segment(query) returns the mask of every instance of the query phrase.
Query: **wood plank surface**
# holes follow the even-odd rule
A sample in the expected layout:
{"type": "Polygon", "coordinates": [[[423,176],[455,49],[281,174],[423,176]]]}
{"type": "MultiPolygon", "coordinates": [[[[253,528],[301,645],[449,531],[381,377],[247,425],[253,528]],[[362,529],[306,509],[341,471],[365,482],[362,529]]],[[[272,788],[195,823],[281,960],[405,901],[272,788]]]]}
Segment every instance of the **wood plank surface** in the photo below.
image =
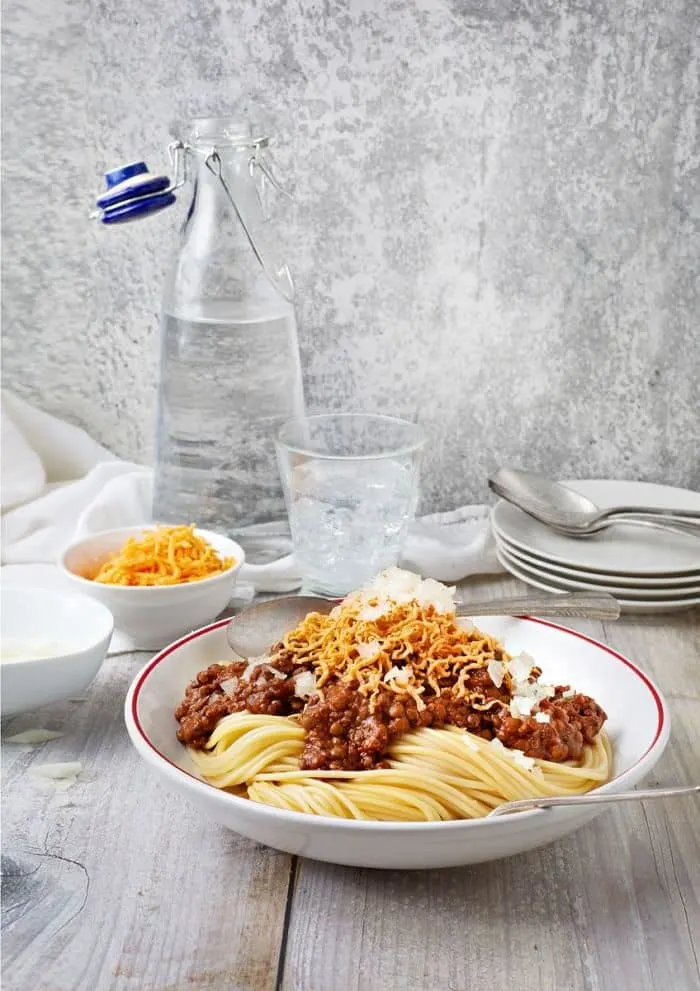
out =
{"type": "Polygon", "coordinates": [[[159,786],[129,743],[123,719],[123,704],[128,685],[148,655],[107,659],[85,702],[63,703],[7,720],[4,736],[35,726],[63,731],[64,737],[38,747],[4,746],[2,893],[3,898],[2,991],[199,991],[271,991],[275,988],[291,863],[289,855],[268,850],[214,824],[159,786]],[[31,764],[64,760],[81,760],[86,770],[67,795],[76,805],[59,807],[54,796],[39,790],[26,773],[31,764]]]}
{"type": "MultiPolygon", "coordinates": [[[[301,860],[263,848],[211,823],[156,784],[129,743],[121,714],[126,688],[148,655],[108,658],[84,702],[66,702],[6,720],[4,736],[35,726],[62,730],[62,738],[37,747],[3,746],[3,991],[426,991],[464,991],[484,987],[497,991],[617,991],[700,990],[700,818],[697,800],[617,806],[563,841],[521,857],[461,869],[408,873],[348,869],[301,860]],[[26,772],[33,763],[79,759],[86,768],[62,807],[53,795],[40,790],[26,772]]],[[[572,620],[566,624],[607,642],[638,662],[665,692],[672,712],[672,740],[648,784],[700,782],[700,612],[624,618],[610,625],[572,620]]],[[[514,579],[465,582],[465,596],[525,591],[514,579]]]]}

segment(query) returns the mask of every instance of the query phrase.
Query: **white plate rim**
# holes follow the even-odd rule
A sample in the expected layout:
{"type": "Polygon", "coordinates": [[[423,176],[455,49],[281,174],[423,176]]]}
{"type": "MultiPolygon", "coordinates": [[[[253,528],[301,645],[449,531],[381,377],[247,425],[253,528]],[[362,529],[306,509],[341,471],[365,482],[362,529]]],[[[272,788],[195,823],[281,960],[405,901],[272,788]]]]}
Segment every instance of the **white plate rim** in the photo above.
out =
{"type": "Polygon", "coordinates": [[[545,567],[552,572],[566,576],[588,578],[597,583],[612,581],[629,588],[631,593],[638,589],[655,588],[672,590],[690,585],[700,585],[700,571],[669,577],[662,576],[654,577],[632,577],[628,574],[611,571],[595,571],[562,565],[543,555],[539,555],[532,551],[525,551],[513,543],[494,528],[493,533],[497,544],[502,545],[511,553],[537,567],[545,567]]]}
{"type": "MultiPolygon", "coordinates": [[[[654,613],[689,610],[700,603],[700,597],[688,600],[636,600],[615,596],[621,607],[627,607],[628,611],[654,613]]],[[[548,584],[544,581],[539,573],[531,573],[514,564],[511,559],[506,557],[501,550],[497,548],[497,556],[499,560],[509,573],[525,583],[545,591],[557,593],[571,591],[571,589],[552,583],[548,584]]],[[[596,591],[592,587],[589,591],[596,591]]]]}
{"type": "MultiPolygon", "coordinates": [[[[502,525],[497,518],[499,513],[515,511],[519,516],[515,519],[521,519],[529,526],[545,527],[505,500],[499,499],[492,508],[490,515],[492,528],[499,536],[532,555],[567,566],[580,567],[580,560],[573,560],[559,552],[542,551],[520,539],[502,525]]],[[[700,510],[700,494],[690,490],[648,482],[637,482],[629,480],[599,479],[565,479],[561,483],[575,490],[579,487],[583,494],[588,494],[584,489],[595,486],[610,486],[617,485],[627,487],[641,486],[655,490],[661,493],[672,493],[683,496],[682,502],[687,506],[691,502],[694,508],[696,501],[700,510]]],[[[647,577],[693,575],[698,573],[698,567],[690,568],[667,568],[660,571],[649,568],[638,568],[621,572],[632,577],[641,576],[647,577]]],[[[587,564],[583,567],[592,572],[609,573],[609,568],[587,564]]],[[[581,547],[585,545],[578,541],[571,541],[572,549],[576,546],[581,547]]],[[[658,505],[663,506],[664,502],[660,494],[658,505]]],[[[605,501],[598,496],[596,500],[600,503],[605,501]]],[[[697,563],[700,565],[700,549],[697,563]]],[[[635,498],[630,495],[630,502],[635,498]]],[[[620,501],[624,501],[624,497],[620,497],[620,501]]]]}
{"type": "MultiPolygon", "coordinates": [[[[161,650],[136,674],[129,687],[124,704],[124,715],[127,731],[133,744],[144,759],[164,770],[169,778],[177,780],[184,774],[197,794],[211,797],[212,789],[219,799],[233,803],[233,808],[249,801],[216,788],[180,767],[159,751],[142,726],[138,711],[139,694],[150,672],[169,655],[187,643],[227,625],[231,619],[227,617],[187,634],[161,650]]],[[[611,786],[623,782],[632,771],[645,761],[657,746],[664,750],[670,734],[670,715],[664,696],[654,681],[638,665],[613,648],[590,636],[538,617],[520,616],[518,620],[535,623],[583,640],[611,655],[626,666],[641,680],[655,703],[657,715],[657,727],[647,748],[632,766],[596,790],[600,792],[612,791],[611,786]]],[[[447,832],[472,828],[483,828],[484,819],[434,822],[391,822],[391,828],[404,832],[447,832]]],[[[327,823],[337,821],[332,817],[321,816],[274,808],[275,813],[284,821],[291,823],[323,821],[327,823]]],[[[390,824],[380,821],[342,819],[343,829],[367,833],[380,832],[390,824]]],[[[536,809],[520,813],[522,821],[547,814],[547,809],[536,809]]],[[[509,821],[508,815],[489,820],[496,829],[509,821]]]]}
{"type": "Polygon", "coordinates": [[[498,537],[495,542],[507,558],[535,574],[539,574],[572,589],[579,589],[607,591],[616,596],[644,601],[651,601],[679,600],[688,597],[700,596],[700,582],[687,586],[632,586],[618,585],[612,580],[604,580],[598,575],[591,581],[587,580],[588,576],[574,573],[575,577],[558,573],[544,563],[529,558],[522,552],[509,546],[498,537]]]}

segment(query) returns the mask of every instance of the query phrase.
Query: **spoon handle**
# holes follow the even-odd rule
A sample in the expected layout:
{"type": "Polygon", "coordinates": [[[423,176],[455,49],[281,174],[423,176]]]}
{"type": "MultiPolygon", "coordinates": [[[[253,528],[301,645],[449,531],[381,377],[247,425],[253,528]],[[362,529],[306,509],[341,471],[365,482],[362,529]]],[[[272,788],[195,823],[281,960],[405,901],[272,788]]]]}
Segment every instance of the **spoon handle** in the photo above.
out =
{"type": "Polygon", "coordinates": [[[693,538],[700,538],[700,525],[684,522],[678,522],[668,519],[645,517],[637,515],[620,515],[608,518],[584,526],[572,526],[547,520],[543,516],[535,517],[545,525],[564,536],[576,539],[586,539],[618,525],[646,527],[693,538]]]}
{"type": "Polygon", "coordinates": [[[496,817],[516,812],[548,807],[602,804],[617,802],[639,801],[677,797],[700,793],[700,785],[693,785],[651,789],[607,794],[599,794],[595,792],[574,796],[543,797],[519,800],[502,804],[491,811],[487,817],[496,817]]]}
{"type": "Polygon", "coordinates": [[[663,508],[636,506],[615,506],[601,511],[600,519],[608,519],[620,515],[637,515],[650,518],[667,519],[673,521],[686,522],[696,525],[700,524],[700,512],[696,510],[667,509],[663,508]]]}
{"type": "MultiPolygon", "coordinates": [[[[613,515],[607,516],[596,523],[591,524],[586,531],[580,529],[582,534],[592,533],[619,524],[623,524],[648,527],[687,536],[696,537],[700,536],[700,521],[692,522],[686,519],[680,520],[670,517],[665,517],[620,512],[613,515]]],[[[566,528],[574,536],[574,528],[566,528]]]]}
{"type": "Polygon", "coordinates": [[[612,596],[605,593],[576,592],[560,594],[529,594],[521,597],[459,603],[457,611],[459,616],[508,615],[512,616],[532,614],[542,616],[583,617],[604,620],[614,620],[620,616],[620,607],[618,601],[612,596]]]}

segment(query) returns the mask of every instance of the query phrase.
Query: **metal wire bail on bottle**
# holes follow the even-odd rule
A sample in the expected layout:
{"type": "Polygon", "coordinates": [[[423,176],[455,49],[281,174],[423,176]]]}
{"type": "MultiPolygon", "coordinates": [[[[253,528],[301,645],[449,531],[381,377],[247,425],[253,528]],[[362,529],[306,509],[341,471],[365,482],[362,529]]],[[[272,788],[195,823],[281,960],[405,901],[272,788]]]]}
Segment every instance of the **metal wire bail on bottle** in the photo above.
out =
{"type": "MultiPolygon", "coordinates": [[[[223,174],[223,165],[218,151],[214,148],[208,153],[204,164],[219,181],[239,221],[254,254],[265,274],[272,284],[288,302],[293,302],[294,288],[292,277],[287,265],[283,264],[276,268],[272,267],[267,263],[249,226],[246,222],[226,181],[223,174]]],[[[256,166],[261,169],[264,175],[278,191],[289,197],[289,193],[284,190],[265,164],[257,156],[259,144],[255,146],[255,150],[249,161],[249,171],[252,178],[256,166]]]]}

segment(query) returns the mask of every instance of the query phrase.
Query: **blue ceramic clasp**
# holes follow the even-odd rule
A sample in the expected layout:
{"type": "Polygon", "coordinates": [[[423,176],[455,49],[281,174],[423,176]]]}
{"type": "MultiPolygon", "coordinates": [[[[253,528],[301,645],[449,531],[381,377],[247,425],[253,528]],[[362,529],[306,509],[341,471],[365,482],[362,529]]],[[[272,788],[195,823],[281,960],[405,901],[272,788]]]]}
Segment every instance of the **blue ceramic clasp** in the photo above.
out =
{"type": "Polygon", "coordinates": [[[170,146],[171,159],[176,169],[176,179],[172,184],[169,176],[151,174],[144,161],[133,162],[113,169],[105,173],[106,191],[96,199],[97,211],[92,215],[105,224],[114,224],[130,222],[159,211],[175,203],[176,198],[173,192],[184,183],[181,166],[181,154],[182,146],[177,142],[170,146]]]}

